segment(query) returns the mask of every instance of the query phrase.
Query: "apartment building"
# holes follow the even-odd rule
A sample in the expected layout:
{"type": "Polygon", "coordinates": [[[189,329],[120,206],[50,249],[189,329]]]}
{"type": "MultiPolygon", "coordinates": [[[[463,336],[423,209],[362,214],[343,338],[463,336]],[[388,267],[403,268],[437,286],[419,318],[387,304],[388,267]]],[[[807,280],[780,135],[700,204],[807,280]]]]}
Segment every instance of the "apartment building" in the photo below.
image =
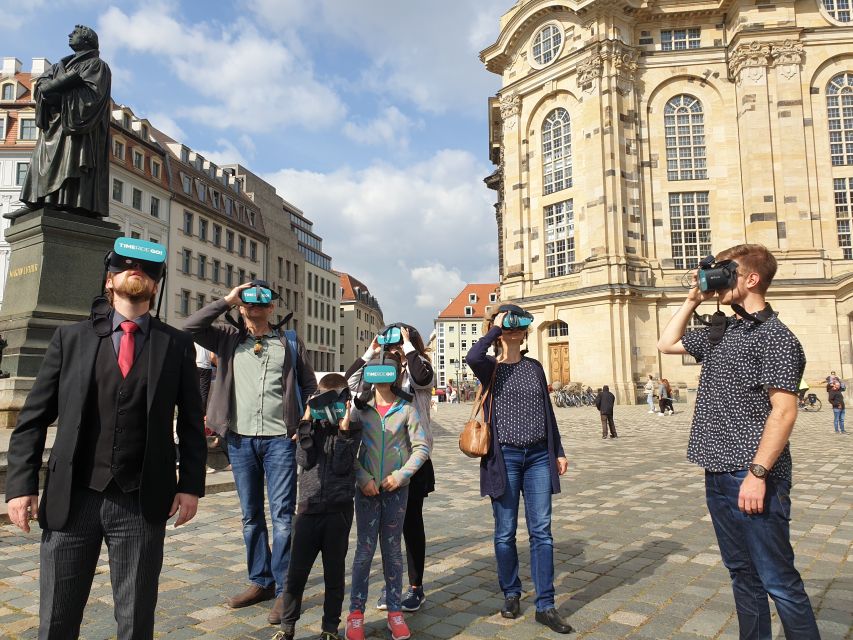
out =
{"type": "Polygon", "coordinates": [[[340,371],[345,371],[356,359],[361,357],[384,324],[382,311],[378,301],[370,292],[367,286],[349,274],[341,272],[336,272],[339,279],[340,293],[340,371]]]}

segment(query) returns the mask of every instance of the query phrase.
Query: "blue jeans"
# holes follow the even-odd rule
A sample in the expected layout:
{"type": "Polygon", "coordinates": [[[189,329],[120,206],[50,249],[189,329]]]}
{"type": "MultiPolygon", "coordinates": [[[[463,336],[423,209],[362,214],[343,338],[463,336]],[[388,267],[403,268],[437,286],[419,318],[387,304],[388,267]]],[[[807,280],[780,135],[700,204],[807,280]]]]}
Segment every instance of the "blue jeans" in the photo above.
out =
{"type": "Polygon", "coordinates": [[[290,559],[291,525],[296,499],[296,477],[295,444],[288,436],[274,437],[261,437],[243,436],[228,430],[227,436],[228,451],[242,512],[243,535],[247,553],[248,574],[250,582],[262,588],[275,587],[276,597],[282,593],[290,559]],[[266,481],[273,533],[271,551],[265,514],[264,495],[264,483],[266,481]]]}
{"type": "Polygon", "coordinates": [[[768,477],[763,514],[748,515],[738,510],[738,497],[741,484],[748,470],[726,473],[706,473],[706,500],[716,534],[723,562],[730,573],[740,631],[740,640],[772,640],[768,595],[773,599],[786,636],[790,640],[819,640],[820,636],[811,605],[799,573],[794,566],[794,555],[790,542],[789,524],[791,503],[789,494],[790,483],[768,477]]]}
{"type": "Polygon", "coordinates": [[[500,589],[506,597],[520,595],[522,588],[519,576],[519,564],[516,540],[520,494],[524,496],[525,514],[530,543],[531,563],[531,575],[536,593],[536,611],[543,611],[554,607],[554,587],[553,540],[551,532],[551,486],[549,456],[546,444],[526,448],[500,444],[507,472],[506,488],[502,496],[492,501],[495,524],[494,543],[500,589]]]}
{"type": "Polygon", "coordinates": [[[844,423],[845,413],[845,408],[833,408],[834,416],[834,428],[835,432],[845,433],[844,423]]]}
{"type": "Polygon", "coordinates": [[[650,411],[655,411],[654,395],[653,394],[649,394],[646,396],[646,400],[650,411]]]}
{"type": "Polygon", "coordinates": [[[382,554],[383,573],[385,581],[387,610],[392,613],[401,611],[403,569],[401,545],[409,488],[405,486],[393,491],[381,490],[378,496],[365,496],[357,487],[355,498],[355,513],[357,528],[357,538],[352,568],[350,612],[364,612],[367,598],[369,577],[378,539],[382,554]]]}

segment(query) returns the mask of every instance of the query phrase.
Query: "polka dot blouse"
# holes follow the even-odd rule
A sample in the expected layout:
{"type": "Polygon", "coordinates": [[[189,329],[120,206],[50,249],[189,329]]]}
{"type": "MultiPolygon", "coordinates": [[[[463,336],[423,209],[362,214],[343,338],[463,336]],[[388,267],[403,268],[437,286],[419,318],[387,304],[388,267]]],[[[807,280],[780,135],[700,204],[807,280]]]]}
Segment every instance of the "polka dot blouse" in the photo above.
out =
{"type": "Polygon", "coordinates": [[[494,420],[499,443],[519,447],[526,447],[546,441],[544,399],[535,362],[523,357],[517,364],[500,363],[495,374],[494,389],[494,420]]]}
{"type": "MultiPolygon", "coordinates": [[[[745,469],[753,460],[771,409],[769,389],[778,389],[797,393],[806,362],[801,344],[791,331],[775,316],[765,322],[759,323],[731,318],[721,343],[712,346],[709,341],[709,328],[686,332],[681,342],[689,354],[702,364],[687,454],[688,459],[712,472],[727,472],[745,469]]],[[[769,473],[775,478],[791,481],[792,460],[787,444],[769,473]]]]}

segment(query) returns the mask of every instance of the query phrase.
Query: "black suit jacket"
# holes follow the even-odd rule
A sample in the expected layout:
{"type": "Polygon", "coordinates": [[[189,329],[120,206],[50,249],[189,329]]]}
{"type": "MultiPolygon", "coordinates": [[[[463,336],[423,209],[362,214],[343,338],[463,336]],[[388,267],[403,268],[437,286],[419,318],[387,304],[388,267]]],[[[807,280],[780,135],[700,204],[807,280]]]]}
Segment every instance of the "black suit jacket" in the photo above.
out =
{"type": "MultiPolygon", "coordinates": [[[[39,509],[40,527],[54,530],[63,528],[69,516],[76,449],[99,341],[89,320],[58,328],[48,347],[38,375],[21,411],[9,445],[6,499],[38,494],[38,479],[48,426],[58,418],[56,437],[48,463],[47,477],[39,509]]],[[[150,522],[165,522],[176,492],[204,496],[207,447],[203,429],[203,413],[195,364],[195,348],[191,336],[152,317],[150,322],[146,444],[139,492],[142,514],[150,522]],[[176,406],[180,457],[180,474],[176,474],[176,454],[173,437],[173,421],[176,406]]]]}

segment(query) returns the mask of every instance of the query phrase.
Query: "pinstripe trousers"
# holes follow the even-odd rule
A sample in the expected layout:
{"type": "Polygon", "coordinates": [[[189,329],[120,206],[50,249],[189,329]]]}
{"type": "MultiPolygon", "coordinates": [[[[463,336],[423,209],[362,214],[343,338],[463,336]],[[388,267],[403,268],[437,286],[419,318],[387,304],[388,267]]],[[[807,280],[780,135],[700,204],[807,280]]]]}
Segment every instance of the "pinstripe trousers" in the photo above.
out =
{"type": "Polygon", "coordinates": [[[76,639],[79,635],[84,610],[91,588],[103,540],[107,545],[115,615],[119,640],[150,640],[153,636],[159,577],[162,565],[165,523],[153,524],[145,520],[140,511],[138,492],[124,493],[109,489],[103,493],[88,489],[73,487],[69,520],[62,530],[43,530],[40,552],[40,615],[39,640],[61,640],[76,639]]]}

